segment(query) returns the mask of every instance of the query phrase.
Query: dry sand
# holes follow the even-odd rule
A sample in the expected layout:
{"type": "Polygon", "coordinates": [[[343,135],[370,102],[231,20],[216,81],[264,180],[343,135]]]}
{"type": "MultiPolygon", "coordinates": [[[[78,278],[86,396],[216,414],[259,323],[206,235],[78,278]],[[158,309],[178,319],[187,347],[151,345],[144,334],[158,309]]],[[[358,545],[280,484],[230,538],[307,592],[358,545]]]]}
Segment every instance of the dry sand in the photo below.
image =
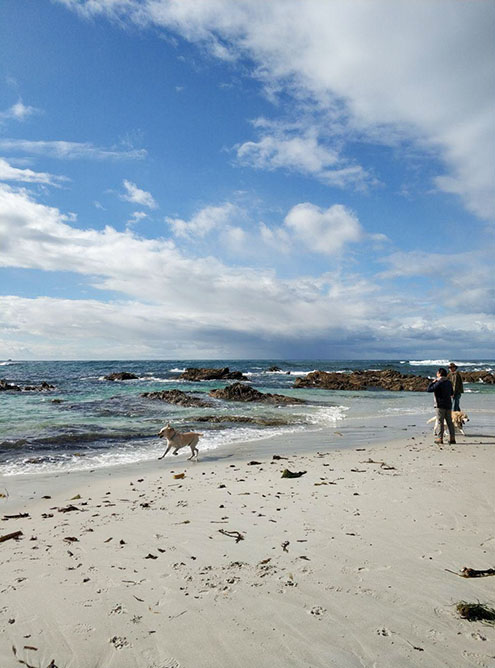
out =
{"type": "Polygon", "coordinates": [[[460,600],[495,603],[495,577],[467,579],[456,576],[463,566],[482,569],[495,566],[494,485],[495,439],[491,437],[462,438],[457,446],[434,447],[431,437],[413,437],[373,448],[325,452],[322,432],[320,453],[272,460],[272,454],[256,458],[261,463],[227,459],[186,462],[183,455],[130,474],[118,472],[92,479],[90,474],[73,478],[73,490],[56,490],[49,499],[27,501],[15,509],[0,506],[2,513],[29,512],[29,517],[0,521],[0,536],[19,530],[24,536],[0,543],[0,667],[20,666],[19,659],[36,668],[128,668],[318,667],[495,666],[495,627],[459,619],[454,606],[460,600]],[[307,472],[297,479],[281,479],[282,469],[307,472]]]}

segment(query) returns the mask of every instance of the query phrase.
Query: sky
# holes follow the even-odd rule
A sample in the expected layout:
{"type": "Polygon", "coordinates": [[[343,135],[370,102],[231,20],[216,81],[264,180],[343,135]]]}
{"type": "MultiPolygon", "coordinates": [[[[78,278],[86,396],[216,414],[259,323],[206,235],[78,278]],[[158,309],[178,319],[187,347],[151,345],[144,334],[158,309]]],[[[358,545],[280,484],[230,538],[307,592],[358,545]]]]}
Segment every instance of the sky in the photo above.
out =
{"type": "Polygon", "coordinates": [[[108,0],[2,0],[0,7],[0,359],[224,359],[228,358],[371,359],[494,358],[495,345],[495,5],[494,1],[424,0],[108,0]]]}

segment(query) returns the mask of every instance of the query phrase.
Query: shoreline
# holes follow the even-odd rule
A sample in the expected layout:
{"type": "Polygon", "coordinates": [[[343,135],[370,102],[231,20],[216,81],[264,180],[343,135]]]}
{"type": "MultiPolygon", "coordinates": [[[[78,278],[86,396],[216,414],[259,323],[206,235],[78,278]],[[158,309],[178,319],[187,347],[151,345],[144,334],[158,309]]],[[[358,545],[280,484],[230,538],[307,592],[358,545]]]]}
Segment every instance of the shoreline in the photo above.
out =
{"type": "MultiPolygon", "coordinates": [[[[262,435],[257,438],[224,443],[218,447],[202,450],[200,441],[200,461],[213,463],[224,460],[234,462],[276,454],[283,451],[292,455],[301,455],[315,452],[318,448],[332,451],[347,450],[357,447],[368,447],[372,444],[393,442],[402,438],[405,431],[416,438],[431,433],[421,414],[392,416],[377,415],[364,421],[362,416],[346,416],[345,421],[336,421],[332,427],[307,427],[303,429],[282,433],[262,435]],[[420,424],[410,424],[412,419],[420,424]]],[[[69,490],[79,485],[92,484],[93,480],[118,478],[128,475],[146,474],[180,466],[188,466],[189,450],[184,449],[175,457],[171,455],[158,463],[156,455],[133,462],[86,468],[31,472],[16,474],[0,474],[0,492],[7,493],[7,498],[0,498],[0,510],[21,508],[23,504],[50,493],[52,489],[69,490]]],[[[166,445],[157,438],[161,455],[166,445]]]]}
{"type": "Polygon", "coordinates": [[[53,659],[60,668],[126,667],[169,668],[268,665],[278,668],[297,666],[350,668],[368,666],[488,666],[495,653],[495,628],[458,618],[454,604],[461,599],[495,604],[495,578],[466,580],[446,571],[492,567],[495,543],[494,514],[495,434],[460,436],[457,446],[434,447],[429,429],[421,436],[408,434],[391,442],[338,450],[314,447],[323,434],[314,435],[305,452],[287,453],[279,443],[271,445],[283,459],[274,461],[272,451],[261,454],[247,450],[232,456],[200,459],[197,465],[175,457],[159,469],[144,466],[95,476],[68,476],[74,484],[48,493],[52,499],[25,499],[22,506],[31,517],[1,522],[1,534],[22,530],[23,538],[0,543],[1,593],[0,655],[6,668],[18,665],[12,645],[22,659],[44,667],[53,659]],[[307,472],[298,479],[280,479],[283,468],[307,472]],[[184,479],[174,479],[174,472],[185,473],[184,479]],[[59,512],[71,504],[78,510],[59,512]]]}
{"type": "MultiPolygon", "coordinates": [[[[350,415],[327,426],[308,426],[301,430],[263,435],[257,438],[227,442],[217,447],[202,450],[200,440],[200,461],[214,462],[228,459],[233,462],[285,452],[296,455],[309,454],[323,448],[331,451],[348,450],[358,447],[368,448],[380,444],[387,444],[408,437],[430,439],[433,425],[427,424],[426,418],[435,416],[432,408],[431,414],[420,411],[409,414],[389,415],[380,414],[373,416],[350,415]]],[[[130,462],[76,469],[66,469],[9,474],[0,474],[0,494],[7,494],[6,498],[0,496],[0,511],[21,508],[23,504],[59,489],[69,490],[79,485],[91,484],[94,480],[155,472],[175,466],[188,465],[187,458],[189,451],[183,450],[175,458],[171,455],[157,463],[157,456],[163,452],[165,445],[156,437],[156,449],[148,458],[130,462]]],[[[487,431],[495,431],[495,412],[470,408],[468,412],[476,418],[476,426],[469,425],[467,439],[473,439],[487,431]]]]}

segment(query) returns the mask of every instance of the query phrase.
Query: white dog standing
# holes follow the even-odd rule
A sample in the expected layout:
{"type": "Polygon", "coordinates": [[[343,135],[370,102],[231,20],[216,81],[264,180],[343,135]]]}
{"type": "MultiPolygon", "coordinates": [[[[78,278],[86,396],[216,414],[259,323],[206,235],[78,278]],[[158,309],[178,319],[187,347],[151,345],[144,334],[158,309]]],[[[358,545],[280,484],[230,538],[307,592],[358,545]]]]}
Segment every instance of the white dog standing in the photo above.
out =
{"type": "Polygon", "coordinates": [[[192,454],[187,460],[191,460],[194,456],[198,460],[198,451],[197,446],[199,438],[204,434],[192,432],[186,432],[182,433],[178,432],[168,423],[165,427],[160,430],[158,437],[167,439],[167,447],[163,455],[158,458],[160,460],[172,449],[174,450],[173,454],[176,455],[181,448],[189,446],[192,454]]]}

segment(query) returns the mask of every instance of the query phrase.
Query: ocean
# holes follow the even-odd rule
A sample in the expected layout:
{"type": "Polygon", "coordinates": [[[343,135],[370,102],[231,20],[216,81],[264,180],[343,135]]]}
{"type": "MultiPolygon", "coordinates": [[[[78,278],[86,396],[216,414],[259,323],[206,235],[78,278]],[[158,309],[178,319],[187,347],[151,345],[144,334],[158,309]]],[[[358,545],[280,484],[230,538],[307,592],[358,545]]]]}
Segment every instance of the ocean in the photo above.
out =
{"type": "MultiPolygon", "coordinates": [[[[426,393],[375,391],[335,391],[293,388],[295,379],[314,370],[346,372],[361,369],[393,369],[418,375],[433,376],[438,366],[448,364],[448,360],[195,360],[157,361],[73,361],[54,362],[0,361],[0,379],[22,386],[38,385],[45,380],[56,388],[47,392],[0,392],[0,474],[5,476],[72,471],[85,471],[154,460],[163,452],[165,444],[156,436],[161,427],[169,421],[179,430],[195,430],[205,434],[200,442],[200,452],[226,451],[235,452],[249,444],[269,438],[290,436],[290,442],[297,442],[297,435],[310,431],[324,433],[326,446],[332,448],[353,447],[400,435],[403,430],[415,434],[430,428],[425,422],[433,415],[432,396],[426,393]],[[307,400],[307,404],[282,406],[226,402],[209,398],[208,391],[235,381],[215,381],[191,382],[179,380],[180,373],[187,367],[226,367],[246,374],[252,386],[261,391],[279,393],[307,400]],[[177,388],[212,402],[208,408],[186,408],[142,397],[142,393],[177,388]],[[251,418],[257,422],[203,422],[201,417],[216,416],[251,418]],[[127,371],[138,376],[137,380],[111,381],[103,379],[108,373],[127,371]],[[281,371],[268,371],[273,366],[279,367],[281,371]]],[[[495,386],[477,383],[466,385],[461,405],[471,416],[470,432],[495,428],[495,386]]],[[[457,362],[461,370],[494,370],[495,360],[465,360],[457,362]]],[[[184,460],[189,453],[182,451],[176,460],[184,460]]]]}

